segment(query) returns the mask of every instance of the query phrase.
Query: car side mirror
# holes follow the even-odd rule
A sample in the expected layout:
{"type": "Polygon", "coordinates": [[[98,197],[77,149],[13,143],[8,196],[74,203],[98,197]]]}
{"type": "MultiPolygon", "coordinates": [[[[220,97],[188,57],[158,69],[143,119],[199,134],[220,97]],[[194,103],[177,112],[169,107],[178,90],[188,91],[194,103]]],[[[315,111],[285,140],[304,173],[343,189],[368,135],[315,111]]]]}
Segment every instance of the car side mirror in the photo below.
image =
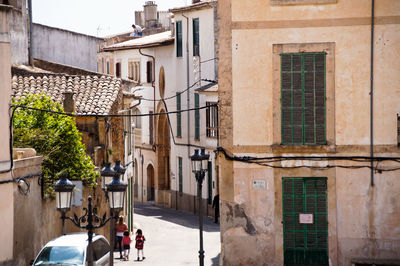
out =
{"type": "Polygon", "coordinates": [[[33,265],[34,261],[33,259],[31,260],[29,265],[33,265]]]}

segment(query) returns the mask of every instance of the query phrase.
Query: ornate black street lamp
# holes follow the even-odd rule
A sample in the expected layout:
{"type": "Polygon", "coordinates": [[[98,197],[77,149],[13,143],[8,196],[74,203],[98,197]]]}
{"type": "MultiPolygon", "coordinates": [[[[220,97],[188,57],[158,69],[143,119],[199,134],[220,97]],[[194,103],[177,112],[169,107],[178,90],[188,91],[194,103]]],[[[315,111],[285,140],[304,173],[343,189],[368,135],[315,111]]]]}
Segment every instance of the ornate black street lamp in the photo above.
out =
{"type": "MultiPolygon", "coordinates": [[[[88,232],[88,265],[93,266],[92,245],[93,230],[102,227],[112,219],[117,217],[112,215],[114,211],[119,211],[123,208],[126,188],[128,185],[120,181],[120,173],[115,171],[109,171],[107,174],[114,172],[112,181],[106,185],[108,196],[110,200],[110,207],[111,215],[107,218],[105,213],[102,218],[96,215],[97,211],[92,205],[92,199],[90,195],[88,198],[88,207],[82,209],[86,212],[79,218],[75,213],[73,218],[65,215],[66,211],[70,210],[71,204],[72,192],[75,186],[67,179],[68,175],[64,173],[60,175],[60,179],[53,188],[56,190],[57,209],[62,212],[63,234],[65,234],[65,220],[67,219],[73,222],[74,225],[80,228],[86,229],[88,232]]],[[[112,245],[110,252],[111,266],[113,263],[113,247],[112,245]]],[[[111,240],[113,239],[113,235],[111,235],[111,240]]]]}
{"type": "Polygon", "coordinates": [[[203,228],[202,205],[202,184],[207,170],[209,155],[205,153],[205,149],[202,147],[200,155],[198,149],[195,149],[194,153],[191,157],[192,167],[192,172],[195,173],[195,177],[197,182],[197,192],[198,196],[199,214],[199,227],[200,239],[199,262],[199,266],[204,266],[204,261],[203,238],[203,228]]]}

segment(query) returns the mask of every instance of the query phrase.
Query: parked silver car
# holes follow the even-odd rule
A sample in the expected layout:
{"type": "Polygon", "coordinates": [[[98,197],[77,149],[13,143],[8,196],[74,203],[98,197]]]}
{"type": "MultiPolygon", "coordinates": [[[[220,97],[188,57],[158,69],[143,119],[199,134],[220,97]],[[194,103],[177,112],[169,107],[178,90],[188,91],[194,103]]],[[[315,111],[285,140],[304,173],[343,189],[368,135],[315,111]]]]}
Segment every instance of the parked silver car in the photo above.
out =
{"type": "MultiPolygon", "coordinates": [[[[42,249],[32,264],[35,265],[72,265],[83,266],[88,264],[88,237],[87,233],[76,233],[72,234],[69,234],[58,237],[48,242],[42,249]]],[[[97,266],[98,265],[104,266],[110,264],[110,245],[103,235],[93,235],[92,245],[93,249],[93,264],[97,266]]]]}

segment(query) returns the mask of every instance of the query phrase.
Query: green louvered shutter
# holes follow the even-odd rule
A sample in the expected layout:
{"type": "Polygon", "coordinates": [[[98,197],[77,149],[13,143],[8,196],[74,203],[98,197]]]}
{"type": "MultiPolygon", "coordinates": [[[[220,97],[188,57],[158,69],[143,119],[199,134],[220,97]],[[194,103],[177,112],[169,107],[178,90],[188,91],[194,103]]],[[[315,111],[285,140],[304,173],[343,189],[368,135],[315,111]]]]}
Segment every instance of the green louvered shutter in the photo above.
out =
{"type": "Polygon", "coordinates": [[[327,202],[327,180],[325,177],[315,178],[311,177],[303,178],[296,178],[286,177],[282,179],[283,217],[284,251],[284,265],[329,265],[328,246],[328,225],[327,202]],[[299,214],[312,214],[312,223],[306,224],[300,222],[299,214]]]}
{"type": "Polygon", "coordinates": [[[198,56],[200,55],[199,38],[199,18],[194,18],[193,21],[193,56],[198,56]]]}
{"type": "Polygon", "coordinates": [[[182,57],[182,49],[183,51],[182,44],[182,21],[177,21],[176,24],[176,56],[178,57],[182,57]]]}
{"type": "Polygon", "coordinates": [[[181,111],[181,93],[177,92],[179,93],[176,93],[176,104],[177,104],[176,108],[178,112],[177,113],[177,137],[181,137],[182,136],[181,127],[181,112],[178,111],[181,111]]]}
{"type": "Polygon", "coordinates": [[[178,166],[179,170],[178,168],[179,180],[179,193],[182,193],[183,191],[183,174],[182,170],[183,172],[182,163],[182,157],[178,157],[178,166]]]}
{"type": "MultiPolygon", "coordinates": [[[[194,139],[197,140],[201,139],[200,138],[200,110],[196,109],[195,112],[195,135],[194,139]]],[[[197,93],[195,93],[195,108],[199,108],[199,94],[197,93]]]]}
{"type": "Polygon", "coordinates": [[[325,85],[325,53],[296,53],[292,54],[281,54],[281,124],[282,144],[287,145],[322,145],[326,144],[325,85]]]}

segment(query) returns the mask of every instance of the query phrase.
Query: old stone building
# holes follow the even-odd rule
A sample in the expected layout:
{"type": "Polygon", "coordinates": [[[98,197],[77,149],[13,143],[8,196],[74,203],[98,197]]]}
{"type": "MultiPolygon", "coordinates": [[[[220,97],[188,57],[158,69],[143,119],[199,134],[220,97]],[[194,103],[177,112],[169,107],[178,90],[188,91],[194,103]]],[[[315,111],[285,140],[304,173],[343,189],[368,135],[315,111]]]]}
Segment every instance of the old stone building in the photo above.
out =
{"type": "Polygon", "coordinates": [[[219,54],[220,147],[219,152],[221,183],[221,229],[223,265],[343,265],[357,264],[368,265],[386,265],[400,260],[400,203],[397,196],[400,191],[398,133],[400,66],[398,59],[400,40],[400,2],[387,0],[376,1],[356,0],[351,1],[331,0],[219,0],[218,10],[220,19],[219,54]]]}

